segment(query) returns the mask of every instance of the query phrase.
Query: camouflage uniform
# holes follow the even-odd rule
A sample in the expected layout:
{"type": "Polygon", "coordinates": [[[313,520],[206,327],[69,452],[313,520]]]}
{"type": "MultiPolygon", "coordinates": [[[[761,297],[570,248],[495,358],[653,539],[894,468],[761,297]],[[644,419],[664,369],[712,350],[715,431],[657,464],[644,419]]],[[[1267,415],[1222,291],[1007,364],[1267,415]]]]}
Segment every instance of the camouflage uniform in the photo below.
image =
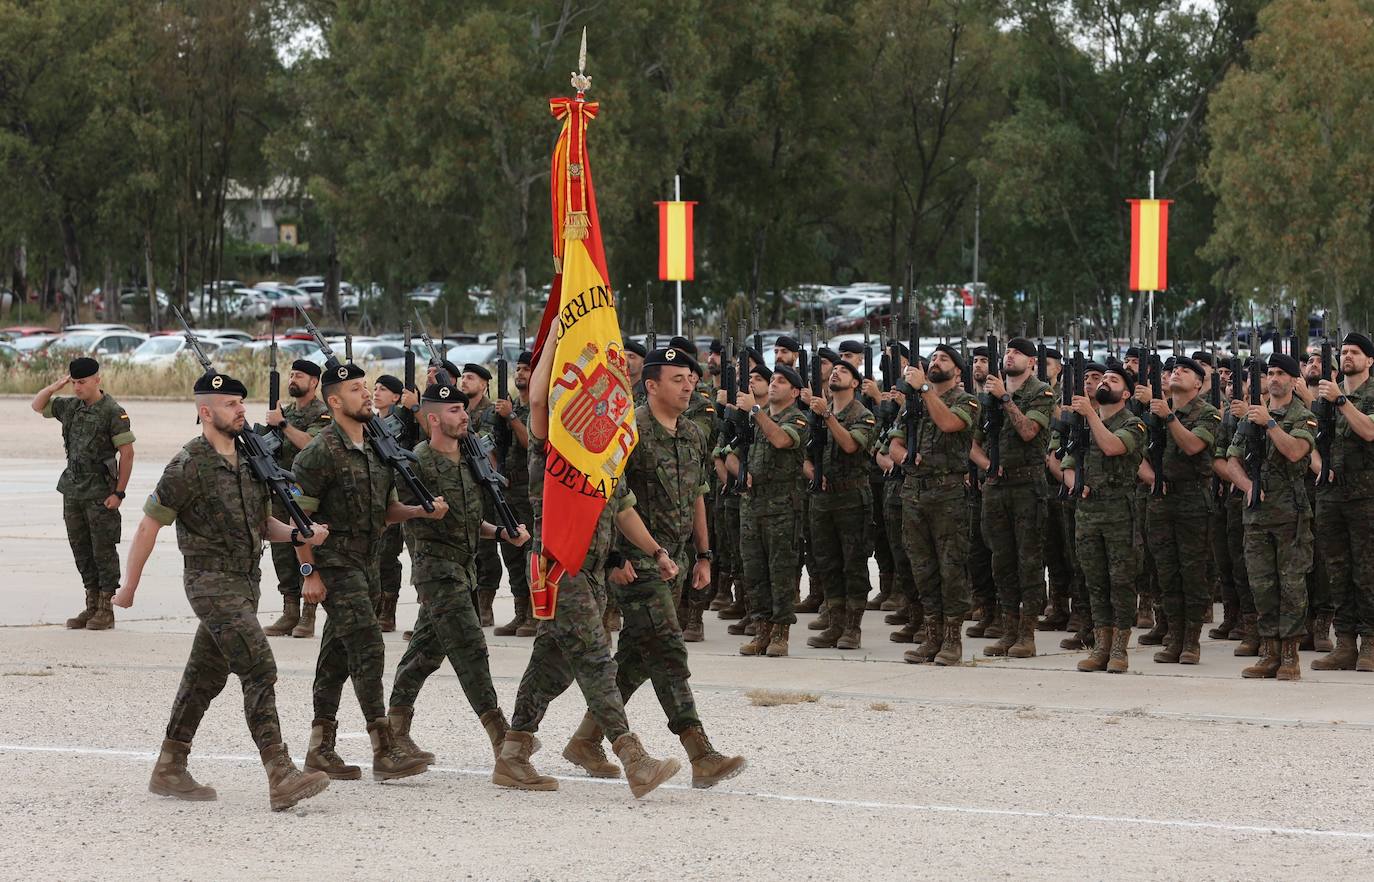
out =
{"type": "MultiPolygon", "coordinates": [[[[1344,415],[1337,411],[1336,433],[1331,446],[1331,465],[1337,482],[1316,489],[1316,534],[1325,558],[1335,610],[1336,634],[1374,636],[1374,547],[1369,540],[1369,525],[1374,522],[1374,445],[1357,436],[1344,415]]],[[[1370,379],[1345,397],[1361,413],[1374,414],[1374,379],[1370,379]]]]}
{"type": "MultiPolygon", "coordinates": [[[[1289,461],[1266,438],[1262,438],[1264,458],[1260,482],[1263,496],[1257,508],[1246,508],[1244,512],[1244,544],[1248,575],[1259,617],[1258,633],[1261,638],[1285,639],[1300,636],[1306,628],[1306,593],[1305,578],[1312,562],[1310,512],[1303,481],[1310,462],[1310,452],[1295,463],[1289,461]]],[[[1314,445],[1315,417],[1295,397],[1286,409],[1269,411],[1285,433],[1314,445]]],[[[1244,459],[1246,441],[1236,438],[1228,452],[1230,456],[1244,459]]]]}
{"type": "Polygon", "coordinates": [[[1211,450],[1221,418],[1220,413],[1199,395],[1173,413],[1181,426],[1205,443],[1204,449],[1193,455],[1184,455],[1166,425],[1163,470],[1164,495],[1149,495],[1147,543],[1153,558],[1170,630],[1178,637],[1202,627],[1205,612],[1212,605],[1211,586],[1199,571],[1211,552],[1208,536],[1208,525],[1214,504],[1211,488],[1212,461],[1211,450]]]}
{"type": "Polygon", "coordinates": [[[296,456],[293,470],[302,493],[300,507],[331,528],[327,541],[314,549],[315,565],[327,591],[323,605],[328,614],[322,637],[313,689],[315,719],[336,720],[343,682],[351,676],[365,720],[370,722],[386,716],[381,680],[384,664],[384,640],[373,608],[381,590],[375,564],[388,505],[398,499],[390,465],[382,461],[366,441],[356,448],[337,423],[322,432],[296,456]]]}
{"type": "MultiPolygon", "coordinates": [[[[624,620],[616,651],[617,685],[626,702],[643,682],[650,680],[674,734],[700,724],[688,679],[690,675],[681,629],[676,617],[673,587],[659,578],[657,564],[652,557],[621,536],[616,547],[634,567],[637,577],[630,585],[613,586],[624,620]]],[[[696,501],[706,494],[706,440],[699,427],[681,415],[673,433],[664,428],[646,406],[634,412],[639,441],[628,459],[622,481],[650,535],[666,550],[682,571],[677,580],[690,580],[694,551],[691,542],[696,501]]]]}
{"type": "MultiPolygon", "coordinates": [[[[326,404],[318,398],[314,398],[303,408],[298,408],[294,401],[281,405],[285,424],[309,435],[313,439],[332,422],[326,404]]],[[[298,560],[290,544],[275,543],[271,545],[270,552],[278,583],[278,590],[283,597],[297,599],[301,597],[302,585],[298,560]]],[[[278,462],[284,469],[291,470],[299,451],[282,432],[281,444],[277,457],[278,462]]],[[[289,516],[279,502],[272,499],[272,515],[285,522],[289,522],[289,516]]],[[[399,565],[396,576],[398,583],[397,592],[399,592],[399,565]]]]}
{"type": "MultiPolygon", "coordinates": [[[[916,462],[903,464],[902,515],[903,539],[925,615],[936,629],[954,621],[962,624],[970,608],[970,592],[967,566],[969,510],[965,482],[973,427],[980,410],[978,400],[956,383],[940,395],[940,400],[965,426],[957,432],[943,432],[928,415],[920,421],[915,442],[916,462]]],[[[900,419],[892,437],[907,434],[900,419]]],[[[908,406],[917,393],[908,392],[908,406]]]]}
{"type": "Polygon", "coordinates": [[[57,397],[50,399],[42,412],[43,417],[57,419],[61,425],[67,464],[56,487],[63,497],[63,515],[70,547],[85,591],[113,595],[119,588],[120,568],[117,546],[121,537],[121,517],[118,509],[107,509],[103,503],[117,488],[117,448],[135,441],[127,413],[110,395],[102,393],[102,397],[89,406],[76,397],[57,397]]]}
{"type": "MultiPolygon", "coordinates": [[[[716,431],[717,413],[713,390],[705,383],[699,380],[684,417],[698,426],[704,439],[712,439],[716,431]]],[[[718,490],[712,459],[712,451],[707,449],[703,465],[706,487],[705,502],[709,547],[714,550],[717,546],[716,525],[716,514],[718,490]]],[[[715,595],[720,576],[719,566],[712,565],[712,583],[702,592],[680,591],[679,605],[684,609],[690,604],[693,608],[703,610],[707,608],[715,595]]]]}
{"type": "MultiPolygon", "coordinates": [[[[378,569],[382,596],[393,599],[399,598],[403,569],[400,556],[409,543],[406,524],[393,524],[386,527],[379,548],[378,569]]],[[[412,451],[420,437],[418,423],[413,412],[397,403],[383,419],[389,430],[394,428],[393,434],[400,446],[412,451]]],[[[391,613],[393,619],[395,611],[393,606],[391,613]]]]}
{"type": "MultiPolygon", "coordinates": [[[[488,607],[499,587],[502,575],[501,553],[497,547],[497,539],[480,539],[477,544],[475,576],[477,593],[487,595],[485,602],[488,607]]],[[[485,449],[494,450],[494,436],[496,423],[499,418],[491,400],[484,395],[474,404],[469,407],[470,429],[482,442],[485,449]]],[[[494,503],[485,492],[482,496],[482,518],[494,524],[497,520],[494,503]]]]}
{"type": "Polygon", "coordinates": [[[789,448],[775,448],[755,426],[755,438],[750,450],[748,470],[752,485],[742,497],[740,513],[740,548],[746,584],[751,594],[751,614],[757,620],[789,625],[797,621],[793,609],[798,576],[802,500],[801,465],[809,432],[806,419],[793,403],[772,418],[794,443],[789,448]]]}
{"type": "MultiPolygon", "coordinates": [[[[873,555],[879,571],[879,594],[885,598],[892,595],[897,564],[885,521],[885,497],[888,481],[883,469],[878,465],[874,456],[870,455],[867,462],[867,471],[872,502],[870,509],[870,533],[873,543],[873,555]]],[[[879,416],[878,404],[865,396],[861,399],[864,405],[875,417],[879,416]]],[[[875,419],[874,452],[883,444],[882,429],[875,419]]]]}
{"type": "Polygon", "coordinates": [[[268,486],[256,480],[245,458],[231,464],[203,436],[188,442],[169,463],[142,511],[164,527],[175,523],[179,550],[184,555],[183,585],[199,623],[166,730],[166,738],[190,744],[210,703],[223,689],[231,672],[241,680],[247,724],[259,751],[282,742],[274,689],[277,676],[275,661],[256,614],[260,591],[260,559],[270,507],[268,486]]]}
{"type": "MultiPolygon", "coordinates": [[[[1105,428],[1126,445],[1124,454],[1109,457],[1090,439],[1083,470],[1084,491],[1074,510],[1077,553],[1090,599],[1093,624],[1097,627],[1129,630],[1135,625],[1137,580],[1139,572],[1139,550],[1143,528],[1135,498],[1136,476],[1145,446],[1146,429],[1143,422],[1125,407],[1104,421],[1105,428]]],[[[1081,454],[1065,457],[1063,469],[1078,469],[1081,454]]]]}
{"type": "MultiPolygon", "coordinates": [[[[606,602],[605,565],[615,536],[614,516],[635,503],[622,480],[600,515],[580,572],[565,574],[559,584],[554,619],[540,621],[529,660],[518,689],[510,725],[513,730],[536,733],[550,703],[576,680],[586,701],[589,712],[612,743],[629,730],[623,702],[616,682],[617,666],[611,655],[611,643],[602,621],[606,602]]],[[[531,508],[536,513],[541,511],[546,442],[531,437],[528,460],[531,508]]],[[[541,524],[536,516],[532,531],[537,542],[541,524]]]]}
{"type": "MultiPolygon", "coordinates": [[[[1045,585],[1043,550],[1043,533],[1046,527],[1048,487],[1044,465],[1049,435],[1049,424],[1054,402],[1053,389],[1032,374],[1012,396],[1012,400],[1026,417],[1041,428],[1029,442],[1021,440],[1008,415],[1003,420],[1000,441],[1000,475],[987,477],[983,491],[982,510],[982,528],[984,540],[991,552],[993,572],[1001,608],[1008,615],[1039,615],[1042,610],[1045,585]]],[[[979,441],[985,440],[981,425],[974,435],[979,441]]]]}
{"type": "Polygon", "coordinates": [[[433,449],[426,441],[417,445],[415,471],[421,483],[450,506],[442,520],[416,519],[412,523],[415,557],[415,583],[422,602],[411,640],[398,665],[389,706],[411,708],[426,679],[448,659],[473,710],[479,716],[499,707],[492,681],[486,644],[471,598],[474,576],[474,557],[482,516],[481,490],[460,455],[452,458],[433,449]]]}
{"type": "MultiPolygon", "coordinates": [[[[892,580],[891,591],[894,599],[906,598],[911,607],[908,613],[908,623],[915,623],[912,629],[913,633],[921,623],[921,603],[903,536],[903,504],[904,470],[899,464],[884,481],[882,497],[882,525],[892,557],[892,580]]],[[[883,439],[883,451],[888,452],[889,440],[883,439]]]]}
{"type": "Polygon", "coordinates": [[[870,588],[868,560],[872,552],[872,512],[874,502],[868,474],[872,448],[878,432],[874,415],[856,397],[844,410],[834,413],[836,420],[848,431],[859,448],[852,454],[844,452],[828,430],[822,460],[823,490],[811,495],[809,510],[812,555],[825,589],[825,599],[835,615],[837,606],[853,614],[865,611],[870,588]]]}
{"type": "MultiPolygon", "coordinates": [[[[1213,540],[1216,545],[1223,592],[1232,591],[1239,616],[1243,619],[1256,613],[1253,595],[1250,590],[1244,552],[1244,532],[1243,515],[1245,508],[1244,494],[1228,482],[1222,485],[1223,498],[1219,507],[1224,513],[1224,522],[1219,540],[1213,540]]],[[[1224,420],[1218,430],[1217,441],[1213,451],[1214,459],[1223,461],[1227,459],[1237,428],[1224,420]]]]}
{"type": "MultiPolygon", "coordinates": [[[[528,525],[533,523],[533,514],[530,503],[529,484],[529,458],[527,448],[522,447],[512,431],[510,442],[501,471],[509,482],[505,494],[508,503],[515,516],[516,522],[528,525]]],[[[529,593],[528,574],[528,549],[502,541],[498,545],[509,580],[512,595],[524,602],[529,593]]],[[[513,401],[513,417],[528,427],[530,409],[528,403],[513,401]]]]}

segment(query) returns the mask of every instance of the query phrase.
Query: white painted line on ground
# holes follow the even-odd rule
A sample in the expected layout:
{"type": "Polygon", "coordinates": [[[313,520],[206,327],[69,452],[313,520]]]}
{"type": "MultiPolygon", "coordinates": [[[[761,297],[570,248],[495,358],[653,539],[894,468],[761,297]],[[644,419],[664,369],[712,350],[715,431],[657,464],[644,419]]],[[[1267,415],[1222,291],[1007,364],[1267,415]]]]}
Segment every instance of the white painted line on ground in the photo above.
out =
{"type": "MultiPolygon", "coordinates": [[[[1277,834],[1310,837],[1374,841],[1374,832],[1348,830],[1225,823],[1213,821],[1105,815],[1035,810],[854,800],[717,788],[699,791],[705,795],[741,797],[779,802],[800,803],[839,808],[998,817],[1005,817],[1073,822],[1093,822],[1121,826],[1159,827],[1235,833],[1277,834]]],[[[154,761],[158,755],[156,751],[40,745],[0,744],[0,753],[44,753],[118,757],[154,761]]],[[[194,760],[260,764],[260,757],[243,755],[195,754],[194,760]]],[[[570,783],[624,786],[623,779],[599,779],[582,776],[554,776],[557,780],[570,783]]],[[[491,770],[432,766],[429,771],[490,779],[491,770]]],[[[688,784],[664,784],[662,789],[693,790],[688,784]]]]}

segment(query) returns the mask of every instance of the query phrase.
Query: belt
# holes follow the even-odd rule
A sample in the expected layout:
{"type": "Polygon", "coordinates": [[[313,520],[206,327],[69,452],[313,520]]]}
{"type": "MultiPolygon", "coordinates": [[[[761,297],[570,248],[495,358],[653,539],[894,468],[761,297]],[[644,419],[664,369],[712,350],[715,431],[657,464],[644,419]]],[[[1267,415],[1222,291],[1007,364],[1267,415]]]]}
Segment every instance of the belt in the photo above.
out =
{"type": "Polygon", "coordinates": [[[841,493],[862,488],[870,484],[867,477],[864,478],[838,482],[827,482],[824,493],[829,494],[841,493]]]}
{"type": "Polygon", "coordinates": [[[414,552],[417,556],[423,554],[447,561],[455,562],[461,566],[467,566],[473,558],[472,553],[460,549],[453,546],[431,541],[421,541],[414,544],[414,552]]]}
{"type": "Polygon", "coordinates": [[[184,559],[184,569],[211,572],[219,572],[235,574],[252,575],[260,571],[258,559],[238,558],[219,556],[189,556],[184,559]]]}
{"type": "Polygon", "coordinates": [[[961,472],[925,477],[912,476],[916,490],[932,490],[956,485],[963,486],[967,472],[961,472]]]}
{"type": "Polygon", "coordinates": [[[1045,470],[1044,464],[1029,464],[1002,470],[1000,475],[988,478],[988,483],[995,484],[1002,484],[1017,483],[1035,479],[1043,474],[1045,470]]]}

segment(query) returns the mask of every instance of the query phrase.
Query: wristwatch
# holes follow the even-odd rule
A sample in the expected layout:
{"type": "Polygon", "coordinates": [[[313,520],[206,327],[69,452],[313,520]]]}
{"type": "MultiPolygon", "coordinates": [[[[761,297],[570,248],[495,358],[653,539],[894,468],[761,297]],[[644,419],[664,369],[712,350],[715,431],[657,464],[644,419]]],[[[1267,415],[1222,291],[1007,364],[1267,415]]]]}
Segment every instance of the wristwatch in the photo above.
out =
{"type": "Polygon", "coordinates": [[[1339,407],[1343,407],[1348,401],[1347,395],[1341,394],[1336,398],[1334,403],[1339,407]]]}
{"type": "Polygon", "coordinates": [[[1278,424],[1275,419],[1271,417],[1268,421],[1266,425],[1266,429],[1272,429],[1277,428],[1278,424]]]}
{"type": "Polygon", "coordinates": [[[929,383],[924,383],[918,388],[917,393],[924,394],[930,391],[931,387],[929,383]]]}
{"type": "Polygon", "coordinates": [[[1012,397],[1010,393],[1003,393],[999,400],[1004,404],[1012,402],[1012,397]]]}
{"type": "Polygon", "coordinates": [[[760,411],[762,406],[756,404],[751,407],[751,415],[757,415],[760,411]]]}
{"type": "Polygon", "coordinates": [[[1166,424],[1174,422],[1177,418],[1175,413],[1170,412],[1164,417],[1164,421],[1166,424]]]}
{"type": "Polygon", "coordinates": [[[117,498],[122,501],[126,498],[126,491],[116,490],[112,493],[117,498]]]}
{"type": "Polygon", "coordinates": [[[714,552],[709,549],[704,551],[696,551],[696,561],[714,561],[714,552]]]}
{"type": "Polygon", "coordinates": [[[313,564],[309,563],[301,563],[299,567],[299,571],[302,578],[307,578],[315,572],[315,568],[313,564]]]}
{"type": "Polygon", "coordinates": [[[652,559],[656,561],[660,556],[670,556],[668,552],[664,548],[660,546],[654,552],[652,559]]]}

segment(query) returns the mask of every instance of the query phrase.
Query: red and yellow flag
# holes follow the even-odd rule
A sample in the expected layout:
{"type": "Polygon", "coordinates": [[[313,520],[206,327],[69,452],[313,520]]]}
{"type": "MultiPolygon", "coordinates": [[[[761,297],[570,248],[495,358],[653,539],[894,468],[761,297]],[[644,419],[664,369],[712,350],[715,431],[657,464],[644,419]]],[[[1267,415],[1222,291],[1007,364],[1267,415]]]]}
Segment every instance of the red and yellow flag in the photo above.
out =
{"type": "Polygon", "coordinates": [[[1127,200],[1131,206],[1131,247],[1129,288],[1134,291],[1161,291],[1167,289],[1167,239],[1169,206],[1172,200],[1127,200]]]}
{"type": "Polygon", "coordinates": [[[658,202],[660,231],[659,256],[659,279],[666,281],[694,281],[694,253],[693,234],[695,201],[658,202]]]}
{"type": "Polygon", "coordinates": [[[580,571],[604,505],[613,494],[637,439],[631,387],[613,295],[607,270],[586,145],[586,127],[598,112],[598,104],[581,99],[556,98],[550,101],[551,113],[564,124],[553,155],[551,185],[555,279],[535,344],[534,360],[537,365],[543,346],[555,346],[549,394],[549,430],[543,489],[541,547],[531,562],[531,594],[535,617],[549,620],[555,615],[557,582],[564,573],[580,571]]]}

